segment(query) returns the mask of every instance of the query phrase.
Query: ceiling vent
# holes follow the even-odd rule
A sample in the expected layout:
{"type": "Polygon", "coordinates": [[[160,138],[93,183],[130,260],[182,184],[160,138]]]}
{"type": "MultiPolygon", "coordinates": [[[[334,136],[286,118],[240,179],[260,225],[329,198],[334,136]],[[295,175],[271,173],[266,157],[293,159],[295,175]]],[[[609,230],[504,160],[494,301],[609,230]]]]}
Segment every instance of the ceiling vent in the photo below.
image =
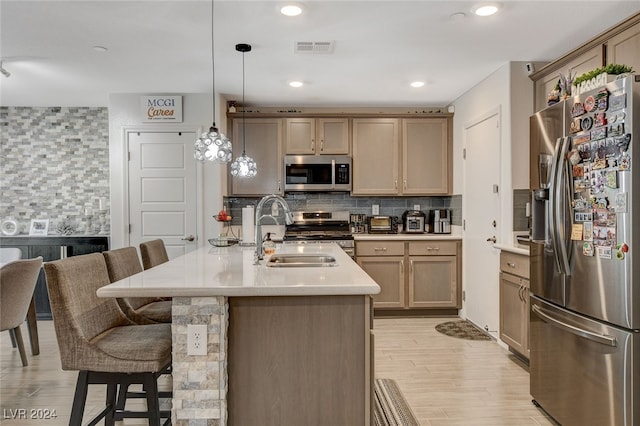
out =
{"type": "Polygon", "coordinates": [[[299,54],[333,54],[335,42],[331,41],[312,42],[300,41],[296,41],[294,47],[294,53],[299,54]]]}

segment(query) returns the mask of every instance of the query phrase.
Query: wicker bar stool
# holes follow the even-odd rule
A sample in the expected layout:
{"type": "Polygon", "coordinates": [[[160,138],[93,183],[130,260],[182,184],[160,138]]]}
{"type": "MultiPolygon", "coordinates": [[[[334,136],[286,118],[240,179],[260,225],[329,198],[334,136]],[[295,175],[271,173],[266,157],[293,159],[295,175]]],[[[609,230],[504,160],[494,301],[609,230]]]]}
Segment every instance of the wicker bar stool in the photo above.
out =
{"type": "Polygon", "coordinates": [[[170,412],[160,412],[157,378],[171,367],[171,324],[134,325],[122,312],[114,299],[96,297],[96,290],[110,282],[104,257],[99,252],[46,263],[45,269],[56,335],[60,352],[62,370],[79,370],[70,421],[70,425],[81,425],[89,384],[102,384],[107,386],[106,407],[90,422],[91,426],[104,417],[106,425],[113,425],[116,417],[147,417],[149,425],[160,425],[161,417],[170,417],[170,412]],[[119,385],[143,384],[147,403],[147,411],[143,413],[121,413],[116,407],[119,385]]]}

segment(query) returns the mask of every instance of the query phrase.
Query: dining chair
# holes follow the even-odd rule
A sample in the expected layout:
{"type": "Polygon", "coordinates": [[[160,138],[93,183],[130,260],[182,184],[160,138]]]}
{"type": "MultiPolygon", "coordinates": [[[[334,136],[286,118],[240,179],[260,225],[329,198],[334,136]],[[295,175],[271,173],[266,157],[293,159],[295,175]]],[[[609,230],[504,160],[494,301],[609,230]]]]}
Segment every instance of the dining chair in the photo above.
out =
{"type": "Polygon", "coordinates": [[[168,411],[160,412],[157,378],[169,370],[171,362],[171,324],[135,324],[122,313],[115,299],[98,297],[95,292],[101,287],[110,283],[105,259],[101,253],[91,253],[46,263],[45,269],[56,335],[60,352],[62,369],[79,371],[69,425],[80,425],[83,417],[89,383],[106,385],[106,407],[90,423],[95,424],[104,417],[106,425],[113,425],[116,417],[147,417],[149,425],[160,425],[160,418],[169,416],[168,411]],[[123,384],[142,384],[146,394],[147,411],[143,413],[121,412],[116,406],[117,394],[123,384]]]}
{"type": "MultiPolygon", "coordinates": [[[[118,298],[117,301],[124,314],[130,319],[137,324],[171,323],[171,317],[172,301],[153,297],[137,298],[118,298]]],[[[143,271],[135,247],[127,247],[103,252],[102,252],[106,263],[110,281],[112,283],[131,276],[143,271]]]]}
{"type": "Polygon", "coordinates": [[[9,247],[0,247],[0,264],[4,264],[18,260],[22,258],[22,252],[19,248],[9,247]]]}
{"type": "Polygon", "coordinates": [[[9,330],[18,349],[23,366],[27,366],[28,362],[20,328],[20,325],[25,321],[33,296],[36,284],[43,262],[42,256],[32,259],[17,260],[4,264],[0,269],[0,331],[9,330]]]}
{"type": "Polygon", "coordinates": [[[149,241],[140,244],[140,249],[144,271],[158,265],[169,261],[169,259],[163,239],[157,239],[149,241]]]}

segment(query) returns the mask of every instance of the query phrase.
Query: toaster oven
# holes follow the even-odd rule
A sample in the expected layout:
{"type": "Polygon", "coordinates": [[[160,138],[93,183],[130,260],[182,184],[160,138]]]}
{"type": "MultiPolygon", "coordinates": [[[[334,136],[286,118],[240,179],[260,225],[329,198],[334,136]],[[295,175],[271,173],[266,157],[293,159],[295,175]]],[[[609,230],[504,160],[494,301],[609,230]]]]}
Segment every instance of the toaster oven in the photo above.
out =
{"type": "Polygon", "coordinates": [[[395,216],[369,216],[367,221],[368,223],[368,233],[383,233],[392,234],[398,232],[398,218],[395,216]]]}

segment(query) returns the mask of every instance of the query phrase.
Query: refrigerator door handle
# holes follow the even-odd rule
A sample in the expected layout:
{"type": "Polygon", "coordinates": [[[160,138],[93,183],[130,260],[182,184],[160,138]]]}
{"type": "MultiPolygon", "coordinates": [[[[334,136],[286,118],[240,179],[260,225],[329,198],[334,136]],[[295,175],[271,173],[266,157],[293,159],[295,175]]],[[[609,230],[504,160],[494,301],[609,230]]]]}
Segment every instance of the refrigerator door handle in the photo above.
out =
{"type": "Polygon", "coordinates": [[[537,315],[546,322],[575,335],[594,341],[601,344],[613,347],[617,347],[617,342],[615,337],[595,333],[563,322],[555,318],[550,313],[545,313],[543,309],[535,305],[532,305],[531,310],[537,315]]]}
{"type": "Polygon", "coordinates": [[[559,175],[558,171],[560,167],[561,156],[560,152],[563,145],[564,138],[558,138],[556,142],[551,167],[551,176],[549,188],[549,209],[548,213],[549,219],[548,227],[547,231],[550,236],[553,254],[557,270],[561,273],[563,273],[562,265],[558,254],[559,252],[559,243],[560,235],[558,229],[558,217],[557,213],[558,209],[559,195],[558,195],[560,188],[558,180],[559,179],[559,175]]]}
{"type": "Polygon", "coordinates": [[[567,156],[571,140],[568,136],[562,139],[562,145],[558,159],[557,180],[555,212],[556,218],[556,227],[558,231],[558,237],[556,244],[558,248],[559,262],[562,267],[561,272],[568,276],[571,275],[571,271],[568,246],[571,243],[569,238],[571,230],[566,228],[566,219],[565,215],[567,203],[571,203],[571,192],[567,156]]]}

